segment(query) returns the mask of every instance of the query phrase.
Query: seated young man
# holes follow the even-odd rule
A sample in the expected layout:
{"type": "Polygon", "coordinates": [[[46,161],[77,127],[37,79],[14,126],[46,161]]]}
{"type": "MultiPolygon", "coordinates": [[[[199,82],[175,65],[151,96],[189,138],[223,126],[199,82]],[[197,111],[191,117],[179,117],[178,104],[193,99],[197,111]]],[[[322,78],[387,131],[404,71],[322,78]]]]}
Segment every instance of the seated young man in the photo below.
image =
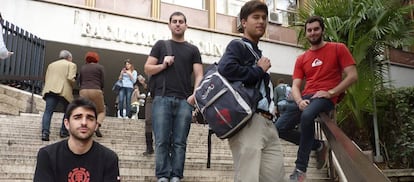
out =
{"type": "Polygon", "coordinates": [[[69,139],[63,140],[53,144],[44,147],[39,150],[37,157],[37,162],[33,182],[78,181],[120,181],[118,158],[117,154],[108,148],[94,141],[92,137],[95,131],[98,127],[97,118],[97,113],[95,105],[87,99],[79,98],[68,105],[64,121],[65,126],[70,134],[69,139]]]}
{"type": "Polygon", "coordinates": [[[290,177],[290,181],[305,181],[308,164],[311,150],[317,150],[317,166],[318,170],[324,166],[327,152],[327,144],[314,138],[315,125],[314,120],[321,112],[328,112],[333,109],[338,100],[338,96],[342,93],[357,80],[357,72],[354,59],[345,45],[341,43],[327,42],[323,41],[324,27],[323,19],[318,16],[312,16],[306,21],[305,26],[306,37],[311,45],[310,49],[296,59],[293,76],[292,94],[296,103],[292,103],[287,106],[287,110],[275,123],[281,138],[299,145],[295,169],[290,177]],[[306,83],[303,92],[299,89],[306,80],[306,83]],[[300,123],[300,132],[294,129],[300,123]],[[346,77],[342,78],[343,72],[346,77]]]}

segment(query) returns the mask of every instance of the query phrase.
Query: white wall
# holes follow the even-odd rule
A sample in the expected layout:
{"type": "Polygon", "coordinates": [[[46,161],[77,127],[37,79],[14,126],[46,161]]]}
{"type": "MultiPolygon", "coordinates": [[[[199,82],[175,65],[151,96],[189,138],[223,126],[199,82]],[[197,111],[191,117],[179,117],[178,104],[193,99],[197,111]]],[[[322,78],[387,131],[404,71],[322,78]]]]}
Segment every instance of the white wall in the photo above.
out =
{"type": "MultiPolygon", "coordinates": [[[[120,16],[108,14],[77,8],[30,0],[1,0],[0,12],[2,13],[3,18],[45,40],[61,42],[72,44],[134,53],[147,55],[155,41],[161,39],[166,39],[170,36],[170,32],[166,24],[162,22],[157,22],[120,16]]],[[[219,60],[228,42],[233,39],[238,37],[198,30],[189,28],[186,33],[186,39],[198,46],[202,53],[203,63],[212,63],[219,60]]],[[[263,51],[263,55],[270,58],[272,62],[271,72],[281,74],[291,75],[296,57],[303,52],[299,48],[280,44],[262,41],[259,46],[263,51]]]]}
{"type": "Polygon", "coordinates": [[[414,87],[414,69],[400,66],[396,65],[391,65],[390,68],[390,75],[392,83],[393,86],[398,87],[414,87]]]}

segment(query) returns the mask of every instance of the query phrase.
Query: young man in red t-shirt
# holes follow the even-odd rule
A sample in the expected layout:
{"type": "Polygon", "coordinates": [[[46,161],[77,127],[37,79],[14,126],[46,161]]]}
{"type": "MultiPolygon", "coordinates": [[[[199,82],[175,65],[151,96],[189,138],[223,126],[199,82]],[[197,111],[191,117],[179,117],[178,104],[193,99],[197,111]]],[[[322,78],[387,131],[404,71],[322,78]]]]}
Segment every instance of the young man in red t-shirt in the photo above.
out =
{"type": "Polygon", "coordinates": [[[306,37],[311,45],[310,49],[296,59],[293,76],[292,93],[295,103],[290,104],[285,114],[277,120],[276,125],[280,137],[286,140],[299,145],[296,162],[296,167],[290,178],[293,181],[303,181],[306,177],[306,170],[308,166],[310,151],[315,149],[317,153],[317,169],[324,167],[327,150],[327,144],[323,141],[314,139],[314,119],[322,112],[328,112],[333,109],[338,100],[338,96],[357,80],[357,72],[354,59],[345,45],[341,43],[327,42],[323,41],[324,27],[323,19],[318,16],[312,16],[306,21],[305,25],[306,37]],[[301,84],[306,81],[304,89],[301,94],[301,84]],[[301,132],[294,129],[300,123],[301,132]],[[344,72],[345,77],[341,78],[344,72]]]}

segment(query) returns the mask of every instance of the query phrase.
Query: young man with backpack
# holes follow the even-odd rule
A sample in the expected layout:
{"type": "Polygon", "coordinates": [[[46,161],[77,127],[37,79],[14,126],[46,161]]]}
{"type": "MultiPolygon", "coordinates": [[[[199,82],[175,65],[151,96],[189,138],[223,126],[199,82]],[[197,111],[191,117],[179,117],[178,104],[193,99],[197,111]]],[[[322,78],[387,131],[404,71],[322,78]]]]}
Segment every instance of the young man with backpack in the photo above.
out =
{"type": "Polygon", "coordinates": [[[284,173],[283,150],[276,129],[272,122],[272,114],[274,107],[273,98],[273,87],[270,81],[270,76],[268,72],[271,66],[270,59],[266,57],[262,57],[262,53],[258,46],[259,41],[266,31],[268,13],[268,9],[266,4],[258,0],[253,0],[244,4],[240,11],[240,21],[242,26],[239,30],[243,35],[242,42],[239,40],[234,40],[229,43],[221,59],[218,64],[218,72],[230,82],[241,81],[244,85],[252,87],[259,85],[257,89],[262,94],[256,110],[249,122],[234,135],[227,139],[232,153],[235,174],[234,181],[241,182],[255,182],[284,181],[285,171],[284,173]],[[249,52],[249,46],[253,51],[249,52]],[[259,59],[255,58],[256,53],[259,59]]]}

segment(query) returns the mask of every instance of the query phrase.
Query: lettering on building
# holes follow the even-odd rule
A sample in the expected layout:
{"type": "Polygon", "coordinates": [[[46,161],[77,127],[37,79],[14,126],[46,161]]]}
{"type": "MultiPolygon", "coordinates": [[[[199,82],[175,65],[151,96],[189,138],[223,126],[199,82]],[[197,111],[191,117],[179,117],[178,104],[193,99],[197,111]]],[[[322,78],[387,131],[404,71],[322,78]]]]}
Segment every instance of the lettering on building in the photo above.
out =
{"type": "MultiPolygon", "coordinates": [[[[168,39],[169,35],[169,31],[166,30],[164,34],[162,34],[151,32],[151,29],[159,23],[152,22],[148,22],[148,24],[154,24],[150,27],[146,27],[145,25],[134,25],[136,26],[122,24],[113,20],[119,18],[111,15],[90,11],[75,10],[74,15],[74,24],[80,28],[80,36],[88,38],[105,40],[106,41],[111,41],[119,43],[124,43],[132,45],[152,47],[157,40],[168,39]],[[110,18],[106,16],[113,16],[110,18]],[[142,28],[138,28],[138,26],[142,28]]],[[[225,45],[209,42],[199,40],[195,40],[190,38],[186,40],[195,45],[199,48],[201,54],[206,56],[219,57],[223,54],[224,48],[225,45]]]]}

